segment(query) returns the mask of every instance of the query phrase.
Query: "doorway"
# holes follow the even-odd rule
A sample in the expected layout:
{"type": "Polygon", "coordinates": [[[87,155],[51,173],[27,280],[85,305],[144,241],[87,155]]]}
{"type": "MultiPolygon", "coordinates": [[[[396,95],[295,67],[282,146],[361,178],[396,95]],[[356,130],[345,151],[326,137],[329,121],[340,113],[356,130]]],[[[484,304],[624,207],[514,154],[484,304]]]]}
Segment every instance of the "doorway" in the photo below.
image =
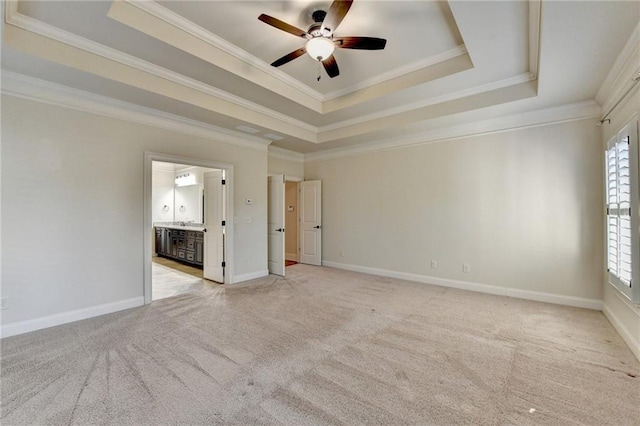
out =
{"type": "Polygon", "coordinates": [[[269,175],[268,180],[268,265],[270,274],[285,276],[285,267],[301,263],[321,266],[321,181],[303,181],[302,179],[283,175],[269,175]]]}
{"type": "Polygon", "coordinates": [[[298,181],[285,180],[285,263],[285,267],[299,263],[299,211],[298,198],[299,186],[298,181]]]}
{"type": "Polygon", "coordinates": [[[145,305],[157,299],[195,290],[204,286],[214,286],[231,282],[233,262],[233,221],[226,221],[226,217],[233,217],[232,192],[233,165],[155,153],[145,153],[144,206],[144,293],[145,305]]]}

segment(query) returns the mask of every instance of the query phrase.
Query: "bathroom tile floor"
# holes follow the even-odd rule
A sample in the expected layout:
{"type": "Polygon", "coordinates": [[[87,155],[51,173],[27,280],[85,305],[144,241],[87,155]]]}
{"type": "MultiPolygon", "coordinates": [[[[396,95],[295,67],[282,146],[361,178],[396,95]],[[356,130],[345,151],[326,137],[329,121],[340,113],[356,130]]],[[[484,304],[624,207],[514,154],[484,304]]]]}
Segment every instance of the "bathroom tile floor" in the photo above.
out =
{"type": "Polygon", "coordinates": [[[152,264],[152,299],[157,300],[185,293],[189,293],[201,290],[204,287],[215,287],[220,284],[202,278],[202,270],[184,265],[166,259],[158,258],[154,258],[152,264]],[[199,272],[200,277],[194,276],[195,272],[190,273],[184,270],[187,268],[199,272]]]}
{"type": "Polygon", "coordinates": [[[153,257],[152,260],[153,262],[170,268],[199,278],[203,278],[203,269],[192,266],[185,264],[169,259],[161,257],[153,257]]]}

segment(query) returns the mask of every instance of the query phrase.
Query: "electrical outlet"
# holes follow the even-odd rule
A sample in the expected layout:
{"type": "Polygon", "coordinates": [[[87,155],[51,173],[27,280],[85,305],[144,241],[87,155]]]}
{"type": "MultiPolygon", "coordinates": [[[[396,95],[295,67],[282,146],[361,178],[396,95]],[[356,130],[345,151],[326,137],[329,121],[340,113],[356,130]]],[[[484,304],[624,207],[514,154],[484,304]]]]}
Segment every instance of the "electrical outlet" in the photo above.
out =
{"type": "Polygon", "coordinates": [[[340,249],[338,252],[338,254],[340,257],[344,257],[344,250],[340,249]]]}
{"type": "Polygon", "coordinates": [[[431,260],[431,268],[437,268],[437,261],[435,260],[431,260]]]}
{"type": "Polygon", "coordinates": [[[7,303],[6,298],[0,298],[0,310],[4,310],[7,309],[7,303]]]}
{"type": "Polygon", "coordinates": [[[465,264],[462,265],[463,272],[466,273],[470,273],[471,271],[471,267],[470,265],[465,263],[465,264]]]}

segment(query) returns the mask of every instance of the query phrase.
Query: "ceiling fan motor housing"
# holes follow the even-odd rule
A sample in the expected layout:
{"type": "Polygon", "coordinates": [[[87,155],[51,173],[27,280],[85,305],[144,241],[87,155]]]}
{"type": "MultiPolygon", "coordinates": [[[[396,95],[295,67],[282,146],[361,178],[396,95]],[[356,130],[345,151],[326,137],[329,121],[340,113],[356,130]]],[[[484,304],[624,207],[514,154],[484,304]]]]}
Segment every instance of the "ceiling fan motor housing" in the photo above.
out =
{"type": "Polygon", "coordinates": [[[313,23],[309,28],[307,32],[312,37],[319,37],[323,36],[322,32],[321,31],[321,23],[313,23]]]}

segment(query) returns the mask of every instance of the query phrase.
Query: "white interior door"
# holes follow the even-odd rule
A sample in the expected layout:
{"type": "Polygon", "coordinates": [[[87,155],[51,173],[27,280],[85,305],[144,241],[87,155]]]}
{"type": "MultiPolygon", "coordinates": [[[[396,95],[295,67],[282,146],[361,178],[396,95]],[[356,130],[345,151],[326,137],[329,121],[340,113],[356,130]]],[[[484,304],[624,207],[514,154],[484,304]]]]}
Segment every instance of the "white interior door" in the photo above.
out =
{"type": "Polygon", "coordinates": [[[223,225],[224,215],[222,171],[218,170],[216,171],[208,172],[204,174],[205,196],[205,222],[206,231],[204,235],[203,274],[204,278],[221,283],[224,283],[224,238],[223,225]]]}
{"type": "Polygon", "coordinates": [[[285,274],[285,179],[284,175],[276,175],[268,177],[268,268],[270,273],[282,276],[286,275],[285,274]]]}
{"type": "Polygon", "coordinates": [[[300,263],[316,265],[321,265],[321,239],[321,181],[318,180],[314,181],[306,181],[300,182],[300,263]]]}

